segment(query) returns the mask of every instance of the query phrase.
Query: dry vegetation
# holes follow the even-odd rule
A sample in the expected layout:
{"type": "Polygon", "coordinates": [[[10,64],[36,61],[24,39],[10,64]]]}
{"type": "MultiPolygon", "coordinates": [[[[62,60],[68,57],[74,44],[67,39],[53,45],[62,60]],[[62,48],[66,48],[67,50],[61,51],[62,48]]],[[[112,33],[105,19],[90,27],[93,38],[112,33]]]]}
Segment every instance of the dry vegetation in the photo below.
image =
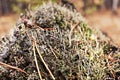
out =
{"type": "Polygon", "coordinates": [[[41,79],[49,80],[53,79],[60,80],[102,80],[106,79],[108,80],[112,79],[119,80],[120,66],[120,55],[119,48],[114,45],[110,42],[109,38],[106,37],[99,31],[94,30],[90,28],[88,24],[81,15],[80,13],[70,11],[64,7],[59,6],[56,4],[49,3],[43,5],[36,10],[32,15],[33,16],[29,19],[34,22],[33,23],[30,28],[22,23],[21,24],[16,26],[16,28],[13,33],[9,36],[4,36],[6,37],[2,38],[1,45],[1,55],[6,55],[4,56],[0,56],[1,60],[5,63],[18,67],[26,71],[27,75],[18,71],[0,66],[0,72],[1,70],[0,77],[4,80],[8,79],[27,80],[25,79],[32,80],[36,80],[41,79]]]}

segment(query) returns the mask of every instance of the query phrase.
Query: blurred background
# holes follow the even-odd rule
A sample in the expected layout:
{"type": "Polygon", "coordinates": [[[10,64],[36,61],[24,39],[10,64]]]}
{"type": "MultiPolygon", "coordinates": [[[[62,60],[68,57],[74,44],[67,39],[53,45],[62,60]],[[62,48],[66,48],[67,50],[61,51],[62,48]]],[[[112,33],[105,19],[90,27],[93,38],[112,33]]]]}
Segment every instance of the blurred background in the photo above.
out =
{"type": "MultiPolygon", "coordinates": [[[[91,27],[99,29],[109,37],[113,40],[113,42],[119,45],[120,45],[120,36],[119,38],[120,30],[120,7],[119,9],[120,4],[120,0],[50,0],[58,4],[63,5],[64,5],[70,9],[75,9],[83,15],[86,19],[90,25],[91,27]]],[[[48,0],[0,0],[0,36],[2,36],[8,33],[10,29],[12,29],[14,26],[19,17],[20,13],[24,13],[27,9],[34,9],[39,6],[44,2],[50,1],[48,0]]]]}

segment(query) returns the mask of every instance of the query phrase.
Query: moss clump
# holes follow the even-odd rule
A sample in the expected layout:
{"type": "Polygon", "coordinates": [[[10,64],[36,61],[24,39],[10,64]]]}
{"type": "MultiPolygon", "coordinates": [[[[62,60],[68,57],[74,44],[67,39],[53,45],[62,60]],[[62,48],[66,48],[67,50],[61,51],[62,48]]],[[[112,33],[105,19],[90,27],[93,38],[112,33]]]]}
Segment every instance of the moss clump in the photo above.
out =
{"type": "MultiPolygon", "coordinates": [[[[56,4],[50,3],[41,6],[35,11],[30,20],[34,22],[31,28],[26,27],[28,26],[23,26],[19,30],[18,25],[12,37],[16,38],[12,45],[11,44],[10,46],[11,42],[9,38],[4,42],[8,42],[8,49],[9,55],[5,60],[4,58],[4,62],[17,66],[23,69],[29,73],[29,75],[24,75],[20,73],[16,73],[17,71],[12,70],[13,74],[8,75],[10,79],[33,79],[31,80],[39,79],[34,61],[33,50],[33,40],[30,36],[34,37],[37,43],[38,48],[45,62],[48,66],[49,68],[56,80],[70,80],[68,79],[75,80],[101,80],[109,78],[111,78],[115,79],[116,77],[115,73],[120,69],[118,65],[120,63],[116,62],[112,62],[115,63],[111,65],[111,59],[110,61],[107,54],[107,58],[104,53],[109,51],[108,48],[110,43],[107,41],[101,40],[103,35],[99,36],[98,33],[90,28],[89,27],[87,23],[84,19],[79,13],[70,11],[64,7],[62,7],[56,4]],[[36,28],[36,24],[38,28],[39,27],[43,28],[43,30],[36,28]]],[[[38,52],[34,51],[36,52],[40,70],[42,78],[47,80],[52,79],[48,71],[43,63],[39,57],[38,52]]],[[[8,72],[4,72],[6,75],[11,72],[11,70],[6,71],[8,72]]],[[[115,59],[119,60],[120,56],[118,56],[115,59]]],[[[3,75],[1,74],[0,76],[4,79],[3,75]]],[[[114,58],[114,55],[111,56],[114,58]]],[[[116,52],[112,52],[112,54],[114,53],[116,52]]]]}

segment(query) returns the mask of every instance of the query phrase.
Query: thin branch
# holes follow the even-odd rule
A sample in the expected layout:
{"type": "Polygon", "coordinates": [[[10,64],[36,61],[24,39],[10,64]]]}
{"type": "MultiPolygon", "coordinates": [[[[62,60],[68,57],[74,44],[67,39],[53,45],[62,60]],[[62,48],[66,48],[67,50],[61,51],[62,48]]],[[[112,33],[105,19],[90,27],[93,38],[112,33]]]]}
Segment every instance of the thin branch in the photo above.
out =
{"type": "Polygon", "coordinates": [[[0,65],[6,67],[17,70],[18,71],[25,73],[27,76],[28,74],[28,73],[21,69],[14,66],[12,66],[2,62],[0,62],[0,65]]]}

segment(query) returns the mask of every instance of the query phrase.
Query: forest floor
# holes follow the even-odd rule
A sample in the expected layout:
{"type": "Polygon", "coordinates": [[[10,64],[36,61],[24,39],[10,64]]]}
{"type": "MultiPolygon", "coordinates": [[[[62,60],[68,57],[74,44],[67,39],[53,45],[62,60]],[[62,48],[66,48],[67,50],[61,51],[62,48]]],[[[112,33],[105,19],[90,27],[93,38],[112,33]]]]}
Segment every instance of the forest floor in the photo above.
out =
{"type": "Polygon", "coordinates": [[[10,14],[8,15],[0,16],[0,37],[4,36],[4,35],[8,34],[11,29],[14,28],[18,18],[17,14],[10,14]]]}
{"type": "Polygon", "coordinates": [[[105,11],[107,10],[103,11],[102,11],[94,13],[85,17],[90,25],[95,28],[99,29],[109,37],[111,38],[111,41],[112,39],[114,43],[120,46],[120,34],[119,36],[120,32],[120,10],[118,10],[118,14],[116,15],[112,14],[111,10],[105,11]]]}
{"type": "MultiPolygon", "coordinates": [[[[117,15],[113,15],[111,11],[107,10],[109,11],[104,10],[106,11],[102,11],[96,12],[92,14],[85,16],[86,19],[91,26],[95,28],[99,29],[110,37],[114,42],[115,43],[119,45],[120,47],[120,36],[119,38],[120,34],[119,36],[120,32],[120,13],[117,15]]],[[[18,16],[15,14],[10,14],[12,15],[0,16],[0,36],[4,35],[10,31],[10,29],[14,27],[17,20],[19,16],[18,16]]],[[[120,10],[117,11],[120,12],[120,10]]]]}

